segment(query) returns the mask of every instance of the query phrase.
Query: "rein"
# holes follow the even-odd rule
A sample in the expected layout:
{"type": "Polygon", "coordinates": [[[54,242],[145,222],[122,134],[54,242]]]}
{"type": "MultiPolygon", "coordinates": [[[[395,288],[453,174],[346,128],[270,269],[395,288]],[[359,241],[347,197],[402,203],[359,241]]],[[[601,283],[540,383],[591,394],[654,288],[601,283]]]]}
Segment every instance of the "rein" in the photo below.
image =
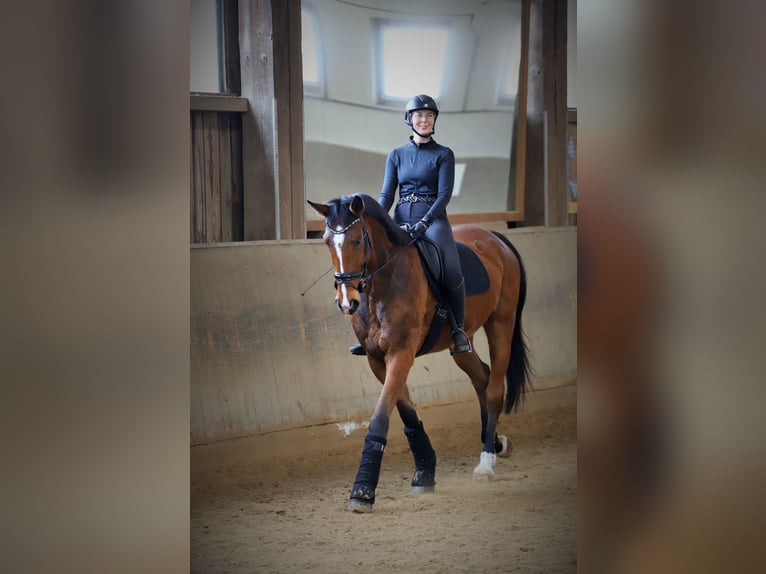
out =
{"type": "Polygon", "coordinates": [[[376,270],[371,273],[366,277],[360,281],[359,287],[360,287],[359,291],[362,292],[365,287],[367,286],[374,276],[376,274],[381,271],[387,266],[394,261],[395,258],[406,249],[412,245],[417,241],[417,238],[412,238],[410,242],[399,250],[382,265],[376,270]]]}
{"type": "Polygon", "coordinates": [[[358,271],[342,273],[335,272],[336,288],[338,284],[347,286],[355,289],[361,293],[366,289],[375,275],[387,267],[399,254],[417,241],[417,238],[413,238],[410,242],[399,250],[382,265],[377,269],[365,276],[367,264],[367,260],[368,252],[373,248],[366,227],[359,217],[345,227],[339,230],[335,230],[326,222],[326,226],[330,232],[336,235],[343,234],[354,225],[357,223],[362,223],[362,232],[364,240],[364,261],[360,270],[358,271]],[[358,287],[354,286],[349,282],[356,279],[360,279],[358,287]]]}

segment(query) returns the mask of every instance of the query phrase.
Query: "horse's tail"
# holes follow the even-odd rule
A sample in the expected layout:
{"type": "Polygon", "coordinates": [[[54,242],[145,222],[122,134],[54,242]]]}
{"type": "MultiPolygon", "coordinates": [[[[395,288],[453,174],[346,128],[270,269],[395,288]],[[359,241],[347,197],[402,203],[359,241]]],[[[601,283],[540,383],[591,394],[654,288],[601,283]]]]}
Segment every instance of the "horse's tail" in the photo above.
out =
{"type": "Polygon", "coordinates": [[[511,346],[511,357],[506,373],[506,384],[507,388],[504,411],[507,415],[514,407],[518,407],[520,400],[529,388],[532,373],[529,361],[529,353],[522,328],[522,313],[526,299],[527,286],[526,273],[521,256],[517,250],[505,236],[497,232],[492,232],[511,249],[519,262],[520,274],[520,283],[519,294],[516,309],[516,314],[511,346]]]}

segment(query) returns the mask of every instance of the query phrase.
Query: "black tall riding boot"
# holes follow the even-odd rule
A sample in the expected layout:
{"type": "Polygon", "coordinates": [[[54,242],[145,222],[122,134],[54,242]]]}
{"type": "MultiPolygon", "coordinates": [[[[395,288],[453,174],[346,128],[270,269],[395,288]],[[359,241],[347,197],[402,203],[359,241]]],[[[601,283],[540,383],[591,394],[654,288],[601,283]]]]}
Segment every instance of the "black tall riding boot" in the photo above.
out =
{"type": "Polygon", "coordinates": [[[349,348],[349,352],[353,355],[362,356],[366,355],[366,353],[364,349],[361,344],[362,343],[356,343],[349,348]]]}
{"type": "Polygon", "coordinates": [[[453,329],[452,334],[454,349],[451,349],[451,354],[456,354],[472,351],[471,345],[464,330],[465,296],[465,284],[463,279],[460,284],[456,287],[449,290],[449,302],[452,313],[452,325],[453,329]]]}

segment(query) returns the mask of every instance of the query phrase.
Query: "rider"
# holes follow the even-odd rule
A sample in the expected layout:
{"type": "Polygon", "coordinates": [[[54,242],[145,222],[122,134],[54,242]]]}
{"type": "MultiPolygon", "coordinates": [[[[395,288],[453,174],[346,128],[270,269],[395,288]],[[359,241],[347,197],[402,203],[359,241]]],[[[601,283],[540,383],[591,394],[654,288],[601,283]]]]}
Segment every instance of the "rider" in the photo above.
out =
{"type": "MultiPolygon", "coordinates": [[[[394,212],[394,221],[414,237],[426,236],[440,247],[444,267],[442,287],[448,295],[449,303],[454,321],[452,335],[454,346],[452,354],[471,352],[471,346],[464,329],[465,289],[456,246],[451,227],[446,214],[446,208],[452,196],[455,168],[454,154],[450,148],[438,144],[433,138],[435,123],[439,113],[438,106],[432,97],[421,93],[410,99],[405,107],[404,121],[412,130],[408,143],[390,152],[387,159],[384,178],[379,202],[387,212],[394,203],[397,186],[399,190],[399,199],[394,212]]],[[[365,355],[361,344],[350,347],[351,354],[365,355]]]]}

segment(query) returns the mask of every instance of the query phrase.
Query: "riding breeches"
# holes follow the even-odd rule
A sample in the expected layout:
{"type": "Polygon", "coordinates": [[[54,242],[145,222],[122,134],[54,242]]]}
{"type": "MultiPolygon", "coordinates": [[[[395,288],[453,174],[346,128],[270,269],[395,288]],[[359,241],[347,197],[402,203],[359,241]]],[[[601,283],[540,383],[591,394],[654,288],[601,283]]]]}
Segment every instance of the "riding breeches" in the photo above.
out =
{"type": "MultiPolygon", "coordinates": [[[[434,220],[426,232],[426,237],[436,243],[440,247],[444,269],[444,282],[443,287],[447,289],[455,289],[463,279],[458,253],[451,226],[446,216],[434,220]]],[[[394,222],[398,225],[405,223],[413,225],[419,221],[426,213],[429,206],[423,203],[398,204],[394,214],[394,222]]]]}

